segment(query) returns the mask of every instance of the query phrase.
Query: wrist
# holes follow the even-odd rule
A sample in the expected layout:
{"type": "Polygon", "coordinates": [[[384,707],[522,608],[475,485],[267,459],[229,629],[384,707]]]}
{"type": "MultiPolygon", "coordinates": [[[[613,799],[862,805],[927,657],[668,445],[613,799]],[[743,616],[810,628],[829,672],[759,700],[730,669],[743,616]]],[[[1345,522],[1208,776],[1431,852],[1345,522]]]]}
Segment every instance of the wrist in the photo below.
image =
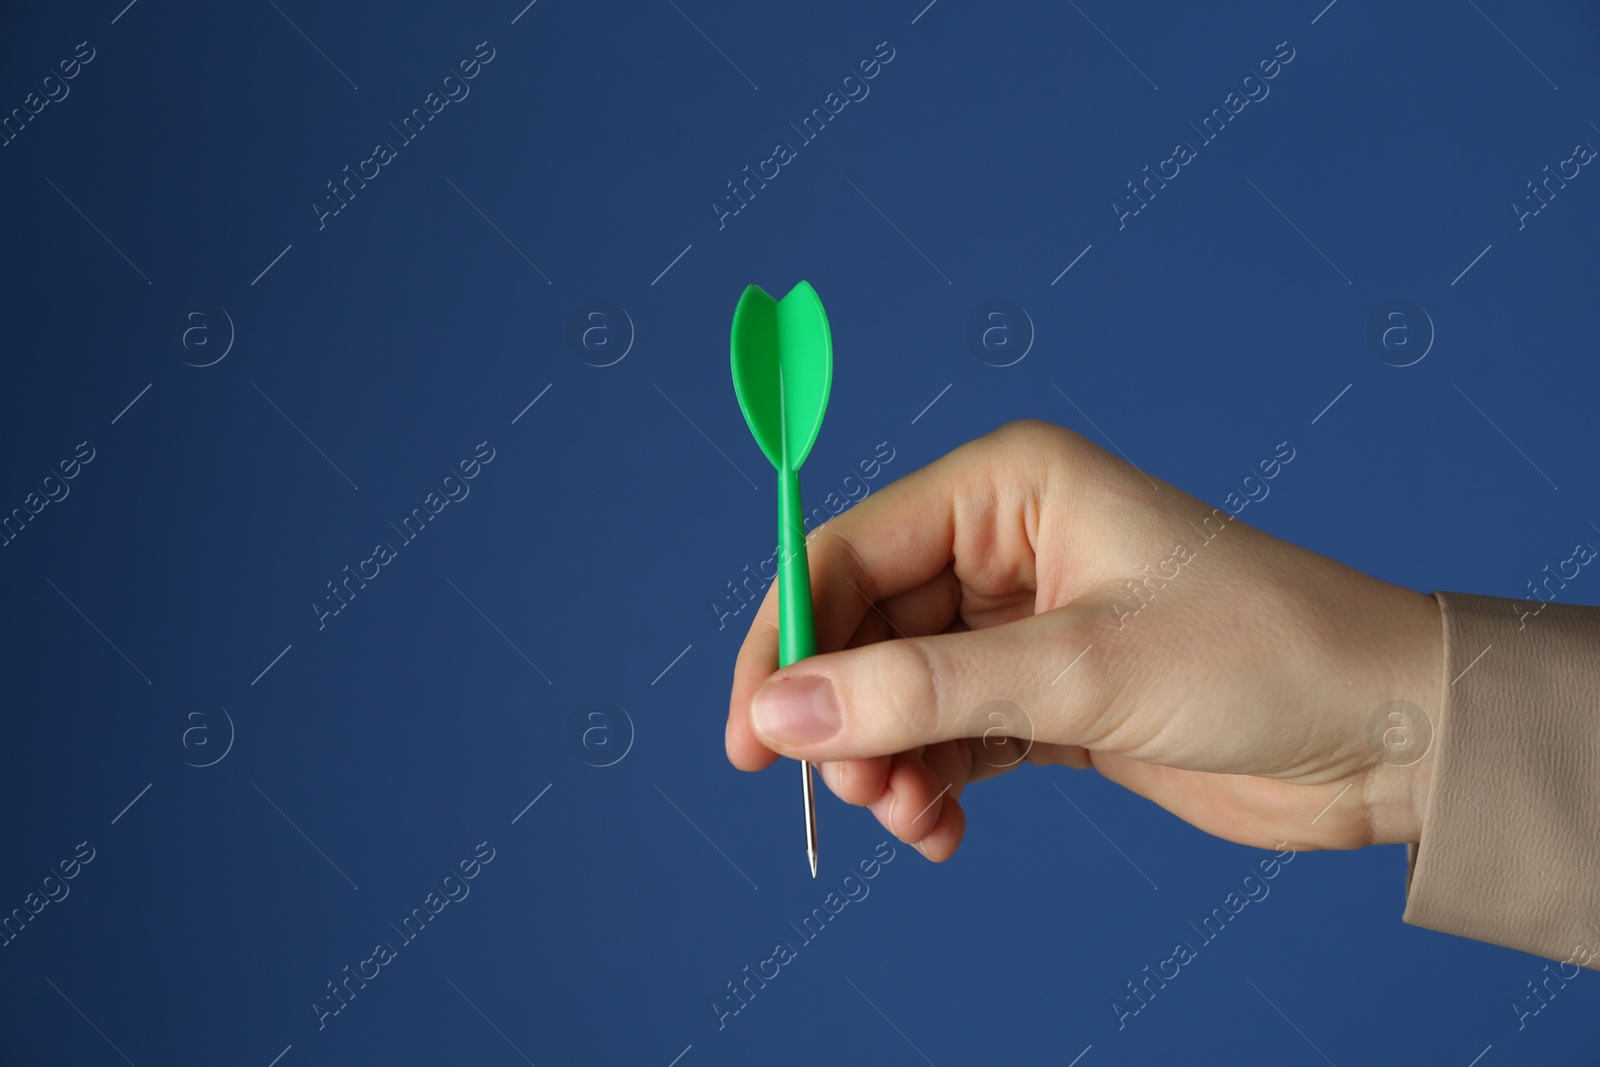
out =
{"type": "Polygon", "coordinates": [[[1437,751],[1437,731],[1448,686],[1444,677],[1443,621],[1437,600],[1430,595],[1405,591],[1406,603],[1398,610],[1402,624],[1398,641],[1390,648],[1393,697],[1369,712],[1366,737],[1375,758],[1366,785],[1372,843],[1419,843],[1428,798],[1432,787],[1437,751]]]}

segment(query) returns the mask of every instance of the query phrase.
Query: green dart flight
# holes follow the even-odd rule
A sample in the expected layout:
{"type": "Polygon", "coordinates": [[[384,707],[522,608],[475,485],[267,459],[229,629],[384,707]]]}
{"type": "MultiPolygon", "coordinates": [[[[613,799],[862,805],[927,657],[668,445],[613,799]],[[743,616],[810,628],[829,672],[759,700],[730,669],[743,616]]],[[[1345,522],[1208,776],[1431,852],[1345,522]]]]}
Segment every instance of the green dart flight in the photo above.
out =
{"type": "MultiPolygon", "coordinates": [[[[779,667],[787,666],[816,652],[816,648],[799,472],[820,431],[831,387],[832,350],[829,326],[820,298],[808,282],[801,280],[779,301],[756,285],[748,285],[735,308],[731,334],[731,368],[736,397],[753,436],[778,473],[779,566],[779,667]]],[[[815,878],[818,860],[812,766],[802,760],[808,860],[815,878]]]]}

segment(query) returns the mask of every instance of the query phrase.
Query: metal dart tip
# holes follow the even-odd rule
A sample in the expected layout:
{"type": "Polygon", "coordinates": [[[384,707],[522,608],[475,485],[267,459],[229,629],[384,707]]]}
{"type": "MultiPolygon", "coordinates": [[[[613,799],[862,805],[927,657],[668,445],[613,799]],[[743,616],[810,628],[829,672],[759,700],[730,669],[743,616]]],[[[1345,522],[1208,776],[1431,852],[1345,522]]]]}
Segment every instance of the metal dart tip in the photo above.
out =
{"type": "Polygon", "coordinates": [[[802,778],[806,825],[806,837],[807,853],[813,878],[817,877],[818,853],[814,791],[812,775],[812,764],[808,761],[802,761],[802,778]]]}

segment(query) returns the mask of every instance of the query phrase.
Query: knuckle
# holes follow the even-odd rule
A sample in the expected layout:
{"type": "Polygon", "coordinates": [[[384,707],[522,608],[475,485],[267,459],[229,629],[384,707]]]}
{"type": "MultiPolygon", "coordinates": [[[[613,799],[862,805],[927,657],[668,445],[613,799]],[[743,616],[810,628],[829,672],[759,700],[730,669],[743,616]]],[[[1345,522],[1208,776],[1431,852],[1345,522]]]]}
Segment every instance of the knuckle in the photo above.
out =
{"type": "Polygon", "coordinates": [[[1083,438],[1066,427],[1037,418],[1023,418],[1006,422],[988,436],[998,446],[1006,448],[1018,448],[1028,452],[1044,451],[1053,455],[1074,448],[1083,438]]]}
{"type": "Polygon", "coordinates": [[[1104,598],[1091,594],[1064,630],[1066,655],[1082,655],[1059,680],[1060,696],[1069,705],[1079,743],[1092,744],[1103,739],[1125,718],[1122,684],[1137,656],[1135,637],[1104,598]]]}
{"type": "Polygon", "coordinates": [[[980,440],[982,446],[981,455],[990,483],[1002,485],[1044,487],[1065,479],[1065,483],[1077,482],[1079,473],[1096,462],[1096,447],[1069,428],[1038,419],[1020,419],[1006,423],[980,440]]]}
{"type": "MultiPolygon", "coordinates": [[[[817,628],[816,639],[819,650],[840,650],[860,642],[854,639],[864,625],[866,633],[880,640],[889,636],[884,619],[873,607],[882,597],[879,581],[868,566],[856,542],[842,530],[829,530],[826,536],[818,538],[808,549],[808,562],[817,628]]],[[[772,617],[776,626],[776,607],[774,603],[772,617]]],[[[825,524],[812,535],[822,532],[829,524],[825,524]]]]}
{"type": "Polygon", "coordinates": [[[902,638],[878,643],[859,650],[864,655],[851,696],[856,703],[853,717],[860,721],[875,720],[869,731],[888,745],[888,752],[904,751],[929,741],[933,723],[940,721],[940,695],[935,674],[925,653],[910,639],[902,638]]]}
{"type": "Polygon", "coordinates": [[[753,660],[759,650],[763,650],[770,646],[775,647],[779,637],[779,625],[774,613],[760,614],[753,618],[740,649],[738,667],[747,659],[753,660]]]}
{"type": "Polygon", "coordinates": [[[870,603],[875,603],[881,598],[880,591],[871,570],[867,565],[858,546],[845,532],[836,530],[826,543],[824,549],[828,567],[837,567],[845,579],[870,603]]]}

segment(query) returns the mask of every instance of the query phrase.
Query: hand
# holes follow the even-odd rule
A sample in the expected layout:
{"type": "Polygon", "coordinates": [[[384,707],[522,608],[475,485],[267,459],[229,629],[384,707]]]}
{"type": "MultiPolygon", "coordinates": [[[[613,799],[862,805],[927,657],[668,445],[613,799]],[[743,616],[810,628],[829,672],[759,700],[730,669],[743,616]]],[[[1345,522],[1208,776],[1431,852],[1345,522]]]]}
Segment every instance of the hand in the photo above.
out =
{"type": "Polygon", "coordinates": [[[1444,693],[1442,623],[1433,597],[1389,584],[1258,530],[1125,463],[1069,430],[1039,421],[1020,421],[973,441],[879,491],[811,533],[808,548],[819,654],[777,671],[777,583],[769,588],[736,660],[726,735],[727,757],[741,770],[761,770],[780,756],[814,761],[828,787],[847,803],[867,806],[889,831],[938,862],[954,854],[966,826],[960,800],[964,786],[1025,762],[1093,769],[1211,834],[1256,847],[1341,848],[1417,840],[1432,751],[1407,767],[1393,764],[1368,739],[1368,718],[1384,702],[1404,698],[1434,715],[1444,693]]]}

